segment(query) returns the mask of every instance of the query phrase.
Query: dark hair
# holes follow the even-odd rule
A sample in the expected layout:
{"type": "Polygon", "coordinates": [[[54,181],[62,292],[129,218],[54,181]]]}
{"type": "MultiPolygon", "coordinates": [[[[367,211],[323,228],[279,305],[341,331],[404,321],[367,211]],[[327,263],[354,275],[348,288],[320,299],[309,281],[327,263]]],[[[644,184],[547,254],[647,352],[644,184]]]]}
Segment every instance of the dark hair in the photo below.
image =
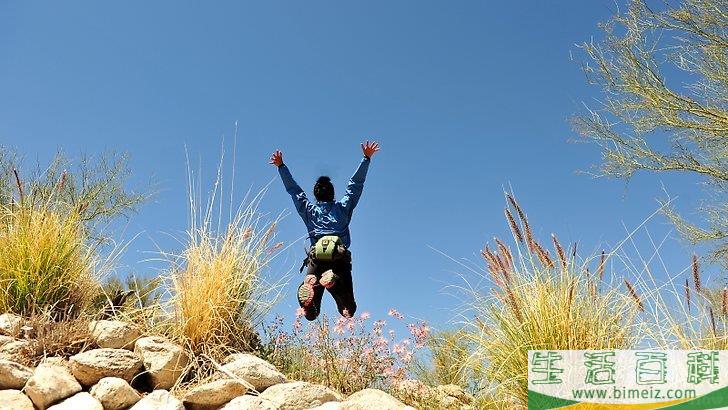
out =
{"type": "Polygon", "coordinates": [[[324,202],[332,202],[334,199],[334,187],[331,180],[328,176],[320,176],[317,180],[315,184],[313,189],[314,195],[317,201],[324,202]]]}

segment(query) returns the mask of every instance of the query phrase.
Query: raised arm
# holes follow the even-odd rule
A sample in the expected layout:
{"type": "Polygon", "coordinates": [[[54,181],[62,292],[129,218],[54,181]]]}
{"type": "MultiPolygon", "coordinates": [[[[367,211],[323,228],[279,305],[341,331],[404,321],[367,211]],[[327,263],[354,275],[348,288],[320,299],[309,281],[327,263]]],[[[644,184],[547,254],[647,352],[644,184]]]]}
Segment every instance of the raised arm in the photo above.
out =
{"type": "Polygon", "coordinates": [[[287,166],[283,162],[282,152],[280,150],[276,150],[271,156],[269,163],[276,166],[282,181],[286,190],[292,198],[297,211],[304,220],[308,217],[308,210],[310,204],[303,190],[296,182],[293,178],[291,173],[287,166]]]}
{"type": "Polygon", "coordinates": [[[371,157],[380,150],[379,144],[376,142],[371,142],[367,141],[361,145],[364,156],[361,161],[356,171],[348,183],[346,193],[340,201],[343,207],[346,209],[350,216],[357,204],[361,196],[369,165],[371,161],[371,157]]]}

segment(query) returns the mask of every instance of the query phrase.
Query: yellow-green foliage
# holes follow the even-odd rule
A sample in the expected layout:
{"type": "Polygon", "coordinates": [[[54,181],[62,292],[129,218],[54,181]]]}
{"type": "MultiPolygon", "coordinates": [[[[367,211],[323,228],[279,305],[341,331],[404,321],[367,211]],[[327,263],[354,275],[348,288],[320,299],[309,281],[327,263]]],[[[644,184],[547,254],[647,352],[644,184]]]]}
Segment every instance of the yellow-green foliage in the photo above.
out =
{"type": "Polygon", "coordinates": [[[190,173],[190,222],[182,251],[173,258],[170,278],[167,282],[172,319],[165,330],[168,335],[186,344],[196,354],[208,353],[218,357],[231,350],[251,350],[259,347],[259,339],[255,329],[268,309],[276,301],[278,285],[269,283],[263,278],[263,271],[280,245],[271,244],[275,234],[276,222],[264,222],[257,209],[263,191],[229,215],[227,223],[222,221],[222,211],[216,200],[221,184],[221,174],[219,170],[215,186],[203,211],[201,195],[196,189],[190,173]]]}
{"type": "Polygon", "coordinates": [[[77,212],[54,209],[48,205],[36,206],[22,204],[0,206],[0,290],[0,311],[11,311],[21,314],[32,314],[49,309],[58,313],[83,308],[89,303],[94,291],[98,289],[98,282],[94,274],[96,260],[92,251],[87,244],[84,229],[77,212]]]}
{"type": "Polygon", "coordinates": [[[262,298],[267,292],[260,275],[261,268],[267,263],[269,239],[273,232],[275,225],[270,225],[261,232],[251,226],[249,218],[241,216],[228,226],[227,232],[217,235],[206,227],[190,232],[188,245],[182,254],[183,266],[173,276],[172,302],[174,307],[176,331],[196,350],[206,345],[222,345],[247,349],[253,323],[268,302],[262,298]]]}
{"type": "Polygon", "coordinates": [[[483,254],[496,286],[487,294],[481,291],[475,291],[472,308],[476,316],[471,337],[475,345],[474,361],[487,363],[481,379],[496,383],[499,396],[511,406],[527,406],[527,350],[627,349],[634,345],[638,332],[634,318],[643,305],[637,294],[620,292],[604,280],[605,262],[603,256],[596,273],[590,275],[584,264],[579,264],[572,255],[567,255],[554,236],[555,258],[535,240],[524,214],[516,202],[509,197],[521,222],[517,225],[508,210],[507,215],[516,240],[526,248],[514,255],[504,243],[497,240],[498,250],[484,249],[483,254]]]}
{"type": "Polygon", "coordinates": [[[675,282],[671,280],[672,292],[676,298],[675,303],[668,303],[665,299],[659,298],[655,301],[657,312],[660,316],[655,318],[652,331],[652,336],[659,348],[668,349],[687,349],[724,350],[728,349],[728,288],[717,288],[702,284],[698,255],[694,255],[691,266],[687,270],[691,270],[690,274],[692,282],[688,279],[676,286],[675,282]]]}
{"type": "Polygon", "coordinates": [[[479,367],[471,361],[472,347],[466,330],[460,329],[438,332],[428,338],[426,344],[429,353],[425,360],[416,360],[413,364],[413,372],[417,379],[430,386],[454,384],[466,389],[472,386],[474,369],[477,373],[479,367]]]}

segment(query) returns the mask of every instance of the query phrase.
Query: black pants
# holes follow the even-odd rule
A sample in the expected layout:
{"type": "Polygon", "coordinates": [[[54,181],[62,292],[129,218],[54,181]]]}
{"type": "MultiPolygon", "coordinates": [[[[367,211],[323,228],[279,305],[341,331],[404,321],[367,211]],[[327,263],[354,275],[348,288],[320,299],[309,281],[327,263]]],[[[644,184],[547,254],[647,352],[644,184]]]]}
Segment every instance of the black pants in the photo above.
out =
{"type": "Polygon", "coordinates": [[[320,311],[321,302],[325,288],[319,282],[323,274],[330,269],[338,278],[334,286],[327,289],[335,300],[339,313],[343,316],[348,317],[352,317],[356,310],[356,305],[353,293],[352,266],[351,252],[347,249],[343,254],[331,261],[319,261],[310,256],[307,258],[306,269],[306,277],[303,281],[312,280],[308,283],[314,282],[312,276],[315,277],[313,308],[305,311],[305,317],[309,320],[315,320],[320,311]]]}

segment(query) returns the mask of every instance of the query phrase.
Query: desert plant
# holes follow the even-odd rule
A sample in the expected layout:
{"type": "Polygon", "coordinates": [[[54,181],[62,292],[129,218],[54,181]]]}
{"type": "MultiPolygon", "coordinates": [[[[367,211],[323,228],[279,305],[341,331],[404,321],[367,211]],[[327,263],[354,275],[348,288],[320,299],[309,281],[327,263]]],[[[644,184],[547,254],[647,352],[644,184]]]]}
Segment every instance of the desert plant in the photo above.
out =
{"type": "Polygon", "coordinates": [[[113,314],[117,311],[127,309],[140,309],[151,308],[159,305],[163,296],[161,286],[163,281],[161,277],[138,277],[134,275],[128,275],[122,278],[116,276],[108,278],[102,285],[102,292],[95,301],[96,306],[100,309],[111,310],[108,314],[113,314]]]}
{"type": "Polygon", "coordinates": [[[465,329],[457,329],[455,330],[446,330],[437,332],[429,337],[426,342],[426,354],[415,359],[412,364],[412,372],[416,379],[431,386],[454,384],[466,389],[471,389],[474,376],[478,371],[478,364],[470,363],[473,349],[465,329]]]}
{"type": "Polygon", "coordinates": [[[192,172],[188,170],[190,215],[189,227],[183,240],[183,249],[177,254],[165,254],[171,265],[165,283],[171,320],[162,322],[163,331],[173,338],[186,344],[195,356],[219,359],[227,353],[241,350],[248,351],[259,348],[259,339],[256,329],[262,322],[264,315],[277,299],[281,284],[269,282],[263,273],[281,245],[274,242],[277,220],[266,221],[257,209],[264,191],[242,205],[233,213],[232,201],[230,215],[225,222],[219,199],[222,195],[222,159],[214,186],[204,208],[201,195],[196,188],[201,184],[192,180],[192,172]]]}
{"type": "Polygon", "coordinates": [[[69,171],[72,163],[59,153],[46,169],[37,168],[30,178],[24,178],[16,154],[0,147],[0,281],[2,285],[0,296],[0,310],[10,310],[22,314],[33,314],[50,310],[55,316],[79,313],[82,308],[88,307],[99,289],[99,280],[117,255],[116,246],[102,262],[99,246],[104,243],[103,225],[118,216],[129,214],[145,196],[128,192],[124,186],[128,170],[125,157],[111,154],[95,158],[83,157],[76,168],[69,171]]]}
{"type": "Polygon", "coordinates": [[[10,311],[28,316],[49,309],[58,314],[74,314],[87,307],[98,289],[98,260],[87,241],[87,236],[78,214],[72,210],[65,210],[46,204],[37,206],[22,203],[15,205],[5,205],[0,207],[0,302],[0,311],[10,311]]]}
{"type": "Polygon", "coordinates": [[[36,207],[48,204],[62,205],[69,209],[75,209],[79,219],[96,239],[107,239],[103,232],[108,223],[120,217],[129,217],[150,194],[144,191],[137,192],[126,187],[131,171],[128,165],[128,155],[109,152],[96,156],[83,155],[75,162],[61,152],[55,155],[50,164],[43,168],[39,166],[24,173],[19,156],[11,150],[0,147],[0,203],[7,205],[22,201],[36,207]]]}
{"type": "Polygon", "coordinates": [[[616,14],[608,23],[600,25],[606,34],[602,42],[588,42],[581,45],[589,60],[583,68],[590,81],[602,90],[601,107],[573,119],[576,130],[601,148],[604,161],[598,174],[626,178],[639,171],[664,173],[679,172],[693,175],[703,181],[709,194],[699,213],[702,220],[695,223],[687,221],[668,207],[663,208],[679,231],[692,242],[709,241],[714,247],[714,254],[728,264],[728,205],[726,194],[728,186],[728,161],[726,136],[728,132],[728,29],[727,4],[725,0],[686,0],[657,4],[654,9],[643,0],[632,0],[625,12],[616,14]]]}
{"type": "Polygon", "coordinates": [[[659,347],[667,349],[699,349],[722,350],[728,349],[728,288],[715,286],[705,283],[701,276],[701,269],[698,255],[693,255],[691,263],[681,274],[669,279],[666,287],[670,290],[664,297],[656,298],[654,304],[657,308],[656,316],[653,322],[654,326],[652,338],[659,347]],[[686,276],[684,282],[676,283],[676,279],[682,277],[686,276]]]}
{"type": "Polygon", "coordinates": [[[17,358],[27,365],[36,366],[46,357],[59,357],[68,358],[94,345],[89,325],[91,318],[87,315],[80,315],[76,317],[67,317],[62,321],[57,321],[52,310],[34,314],[27,319],[23,328],[29,343],[17,358]]]}
{"type": "Polygon", "coordinates": [[[506,216],[516,242],[517,253],[513,253],[503,241],[495,239],[495,251],[488,246],[482,251],[493,286],[490,290],[470,288],[470,313],[475,316],[470,322],[470,338],[475,347],[471,363],[486,363],[478,380],[496,383],[497,395],[506,407],[527,407],[527,352],[532,350],[626,349],[633,346],[640,332],[635,317],[645,305],[631,282],[626,282],[627,292],[621,290],[606,278],[606,255],[597,257],[597,272],[589,273],[588,267],[590,260],[579,262],[575,249],[568,253],[554,235],[552,238],[555,256],[537,241],[525,213],[512,196],[506,195],[511,208],[506,208],[506,216]],[[513,216],[513,211],[518,215],[518,222],[513,216]]]}
{"type": "MultiPolygon", "coordinates": [[[[326,316],[315,322],[311,322],[305,330],[301,322],[303,311],[298,309],[291,334],[282,330],[283,319],[279,317],[267,328],[265,357],[292,379],[320,383],[347,394],[366,388],[373,387],[388,390],[394,381],[406,379],[408,367],[417,351],[423,348],[430,328],[424,323],[413,323],[409,325],[410,336],[397,341],[394,330],[385,330],[386,322],[381,319],[369,324],[370,315],[366,312],[354,318],[340,318],[333,322],[326,316]]],[[[393,309],[390,315],[398,320],[402,320],[402,316],[393,309]]]]}

